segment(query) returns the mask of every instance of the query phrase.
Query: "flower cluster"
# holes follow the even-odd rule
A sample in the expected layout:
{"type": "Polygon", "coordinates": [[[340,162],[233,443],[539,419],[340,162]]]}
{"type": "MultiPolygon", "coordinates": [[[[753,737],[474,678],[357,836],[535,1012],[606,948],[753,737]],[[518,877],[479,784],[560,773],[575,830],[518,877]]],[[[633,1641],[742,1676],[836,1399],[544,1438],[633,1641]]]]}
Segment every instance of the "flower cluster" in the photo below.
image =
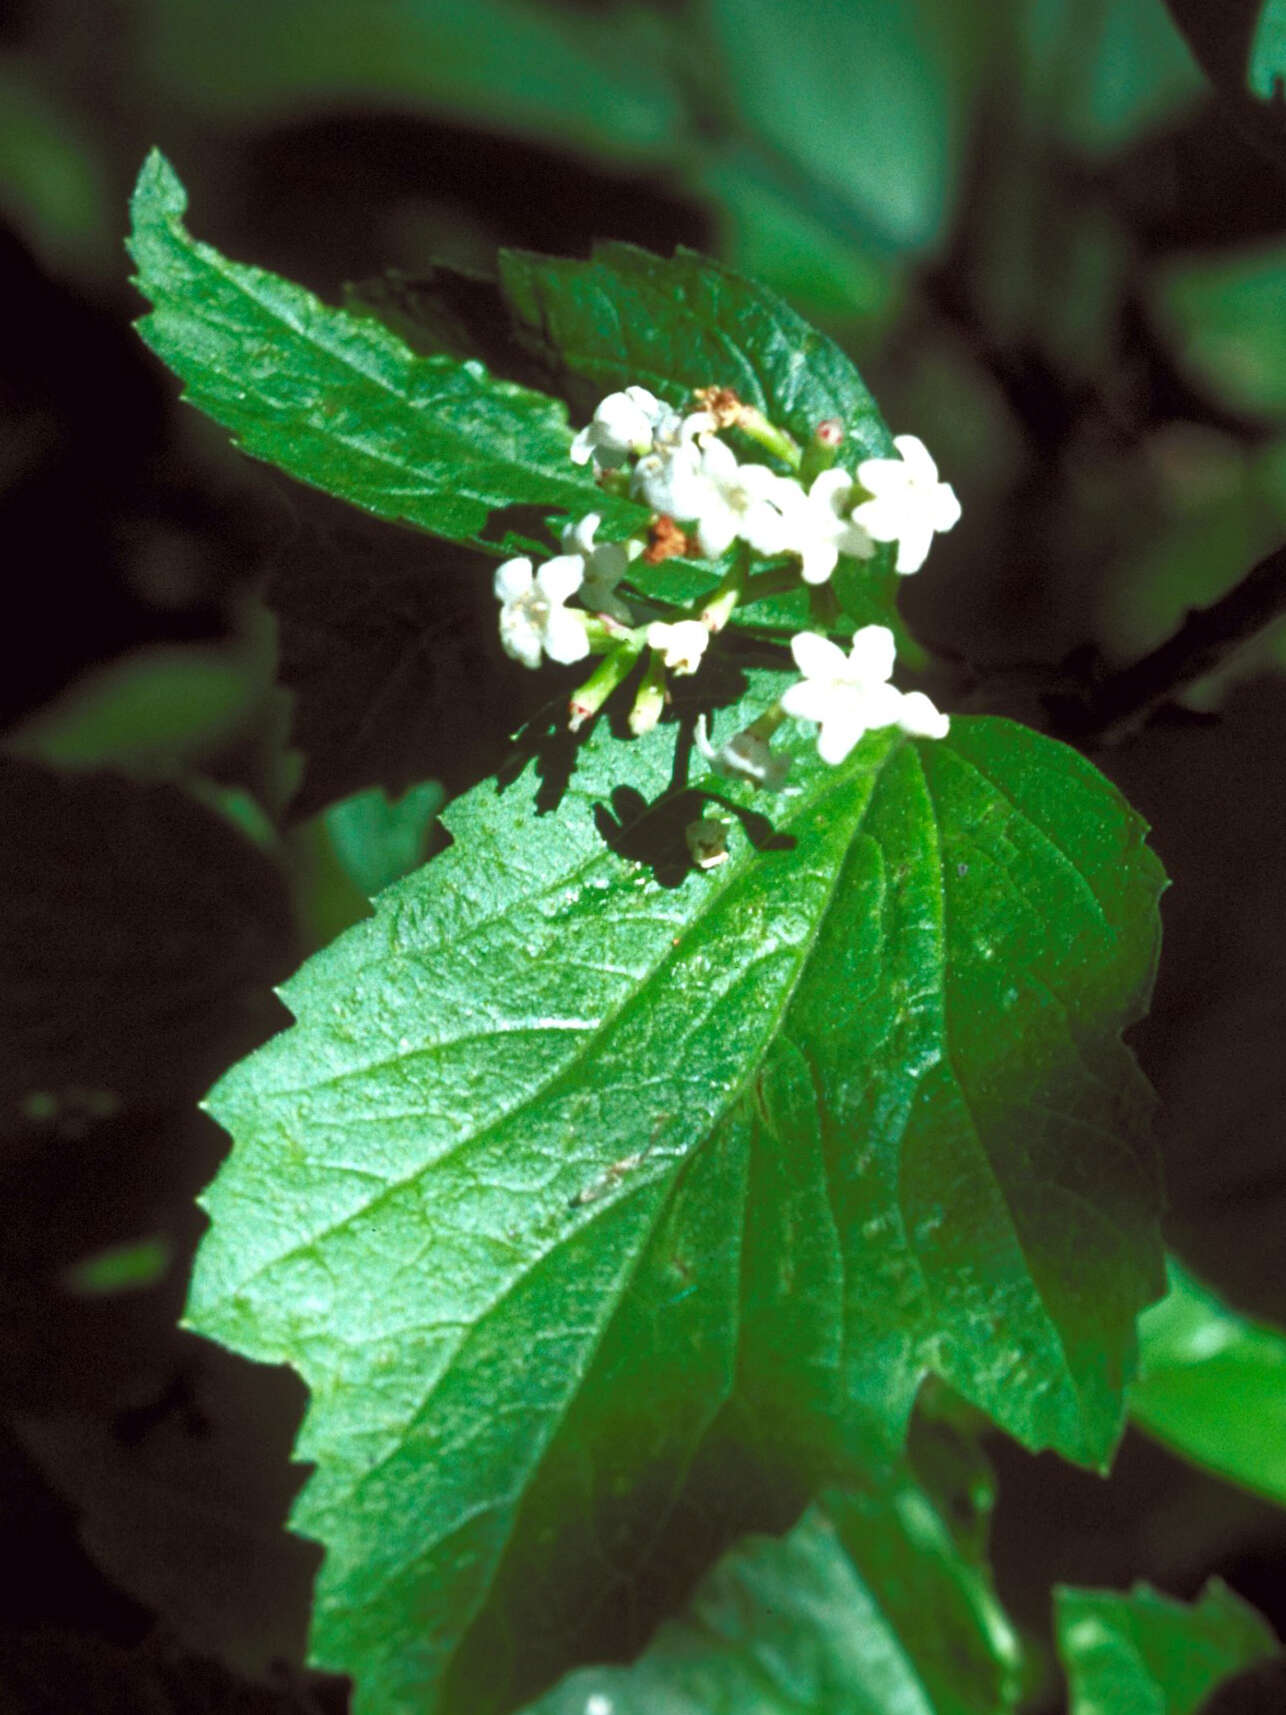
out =
{"type": "MultiPolygon", "coordinates": [[[[624,542],[598,543],[601,514],[589,513],[562,532],[561,553],[536,568],[528,557],[508,560],[495,573],[503,649],[526,666],[605,657],[570,703],[573,730],[594,714],[648,652],[629,723],[636,733],[655,725],[667,699],[666,676],[697,673],[710,640],[739,605],[802,583],[813,590],[814,612],[830,618],[835,609],[816,606],[842,555],[868,561],[877,543],[896,544],[895,570],[910,575],[925,562],[934,534],[953,528],[961,506],[919,438],[895,437],[895,457],[863,458],[852,472],[834,464],[844,431],[833,419],[820,424],[806,450],[728,388],[701,388],[683,413],[639,385],[607,396],[570,444],[572,462],[592,466],[602,486],[644,502],[654,516],[646,534],[624,542]],[[626,599],[619,589],[636,557],[654,562],[675,552],[718,560],[739,544],[733,570],[700,609],[656,614],[656,606],[626,599]],[[719,434],[732,427],[762,447],[775,462],[744,462],[719,434]],[[749,576],[753,556],[778,562],[778,568],[749,576]]],[[[866,730],[894,726],[920,737],[943,737],[949,722],[921,692],[903,693],[890,684],[896,647],[887,627],[869,625],[856,631],[848,654],[819,632],[801,631],[790,644],[801,677],[762,720],[716,749],[702,727],[697,740],[713,767],[780,790],[786,767],[769,746],[774,729],[788,715],[816,723],[818,753],[828,764],[843,761],[866,730]]]]}

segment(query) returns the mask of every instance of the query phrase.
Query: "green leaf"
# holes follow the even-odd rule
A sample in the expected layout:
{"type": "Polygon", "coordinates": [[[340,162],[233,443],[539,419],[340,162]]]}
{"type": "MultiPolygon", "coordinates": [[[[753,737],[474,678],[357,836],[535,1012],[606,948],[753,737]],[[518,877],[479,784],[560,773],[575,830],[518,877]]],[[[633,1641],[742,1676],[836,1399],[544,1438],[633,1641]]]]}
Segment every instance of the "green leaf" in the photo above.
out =
{"type": "Polygon", "coordinates": [[[1095,0],[1088,6],[1072,0],[1035,0],[1018,10],[1032,95],[1040,103],[1042,121],[1072,146],[1093,158],[1108,155],[1175,120],[1201,100],[1207,86],[1163,0],[1095,0]]]}
{"type": "MultiPolygon", "coordinates": [[[[712,779],[676,792],[673,726],[624,747],[600,726],[582,749],[553,741],[503,790],[480,785],[445,813],[454,846],[378,898],[374,914],[304,966],[282,992],[299,1023],[226,1076],[209,1100],[236,1147],[205,1200],[213,1223],[196,1260],[191,1325],[260,1360],[294,1364],[313,1392],[298,1455],[317,1464],[294,1522],[327,1546],[316,1611],[315,1656],[357,1676],[361,1711],[496,1710],[537,1691],[575,1660],[643,1643],[657,1581],[668,1591],[742,1530],[772,1525],[821,1478],[895,1457],[920,1378],[933,1370],[1027,1444],[1102,1466],[1119,1435],[1137,1312],[1161,1285],[1151,1158],[1142,1137],[1150,1100],[1119,1032],[1144,1006],[1155,953],[1160,876],[1137,819],[1086,761],[1004,721],[962,720],[940,745],[873,735],[836,771],[794,748],[798,795],[757,803],[712,779]],[[683,832],[713,792],[732,824],[729,861],[710,873],[692,871],[683,832]]],[[[779,693],[781,678],[756,673],[741,705],[717,717],[724,737],[779,693]]]]}
{"type": "Polygon", "coordinates": [[[381,788],[374,788],[337,803],[324,814],[326,827],[339,862],[357,887],[369,897],[411,872],[425,860],[431,830],[445,799],[440,783],[427,780],[416,785],[392,801],[381,788]]]}
{"type": "Polygon", "coordinates": [[[1233,1310],[1170,1259],[1168,1296],[1145,1313],[1140,1325],[1141,1369],[1129,1395],[1132,1422],[1183,1456],[1286,1506],[1286,1335],[1256,1323],[1233,1310]]]}
{"type": "Polygon", "coordinates": [[[155,85],[186,111],[205,113],[237,126],[338,106],[427,111],[500,131],[637,160],[671,157],[682,134],[682,118],[667,68],[665,36],[642,9],[614,6],[608,16],[517,0],[480,0],[464,8],[450,0],[385,0],[364,10],[357,29],[350,0],[292,0],[223,0],[216,14],[201,0],[134,0],[143,68],[155,85]]]}
{"type": "Polygon", "coordinates": [[[1178,359],[1190,376],[1221,404],[1256,418],[1277,418],[1286,412],[1286,247],[1271,244],[1231,254],[1182,257],[1161,271],[1153,288],[1152,312],[1174,345],[1178,359]]]}
{"type": "Polygon", "coordinates": [[[1286,4],[1281,0],[1263,0],[1252,40],[1247,80],[1251,94],[1267,102],[1280,101],[1286,77],[1286,4]]]}
{"type": "Polygon", "coordinates": [[[567,457],[571,439],[564,407],[545,396],[492,377],[478,363],[414,355],[398,338],[368,317],[326,307],[302,288],[265,271],[233,263],[189,236],[182,223],[187,198],[171,166],[154,150],[143,167],[134,195],[131,253],[139,269],[138,284],[155,308],[139,325],[147,344],[184,380],[188,400],[230,430],[245,451],[276,464],[289,474],[376,514],[458,540],[479,540],[493,511],[523,504],[574,512],[597,511],[626,528],[647,516],[641,507],[607,496],[567,457]]]}
{"type": "Polygon", "coordinates": [[[155,645],[135,651],[88,674],[4,737],[7,752],[73,770],[112,767],[143,777],[178,776],[228,744],[244,731],[269,689],[271,678],[271,642],[263,638],[235,647],[204,645],[155,645]]]}
{"type": "Polygon", "coordinates": [[[861,240],[874,252],[925,248],[939,236],[948,213],[970,84],[971,55],[963,10],[941,0],[870,0],[859,8],[840,0],[817,0],[805,9],[765,7],[750,0],[710,0],[705,9],[731,99],[753,133],[798,170],[797,197],[804,202],[830,193],[829,228],[861,240]]]}
{"type": "Polygon", "coordinates": [[[1276,1652],[1276,1639],[1261,1617],[1217,1579],[1211,1579],[1193,1606],[1171,1600],[1140,1583],[1128,1594],[1058,1588],[1055,1593],[1059,1650],[1071,1684],[1071,1715],[1194,1715],[1203,1700],[1223,1678],[1276,1652]]]}
{"type": "Polygon", "coordinates": [[[522,251],[501,252],[500,283],[518,323],[546,357],[571,375],[595,384],[589,398],[636,382],[679,405],[697,386],[729,386],[804,444],[822,419],[838,417],[849,434],[842,457],[851,468],[861,457],[891,454],[890,433],[855,367],[834,342],[811,327],[773,293],[720,264],[681,248],[669,261],[628,243],[597,244],[589,261],[549,258],[522,251]]]}
{"type": "Polygon", "coordinates": [[[667,1623],[634,1666],[580,1669],[532,1707],[528,1715],[582,1715],[599,1707],[623,1715],[791,1715],[805,1709],[836,1715],[999,1715],[1015,1706],[1019,1647],[982,1573],[961,1555],[940,1515],[922,1490],[904,1479],[878,1499],[831,1492],[785,1539],[751,1538],[737,1547],[704,1580],[683,1617],[667,1623]]]}

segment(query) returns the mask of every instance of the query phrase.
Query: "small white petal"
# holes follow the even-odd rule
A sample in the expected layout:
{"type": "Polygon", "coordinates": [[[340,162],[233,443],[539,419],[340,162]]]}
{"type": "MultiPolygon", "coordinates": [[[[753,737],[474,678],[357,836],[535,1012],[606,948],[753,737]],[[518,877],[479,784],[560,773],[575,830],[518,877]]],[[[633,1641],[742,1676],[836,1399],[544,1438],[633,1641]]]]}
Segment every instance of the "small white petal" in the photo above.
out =
{"type": "Polygon", "coordinates": [[[506,654],[533,670],[540,666],[542,657],[542,635],[524,607],[508,606],[501,610],[499,630],[501,645],[506,654]]]}
{"type": "Polygon", "coordinates": [[[874,624],[861,628],[855,632],[847,666],[849,676],[866,681],[885,682],[891,677],[896,658],[896,645],[892,631],[886,626],[874,624]]]}
{"type": "Polygon", "coordinates": [[[853,480],[849,472],[837,467],[822,472],[815,478],[808,491],[809,501],[828,507],[838,515],[843,511],[843,502],[852,490],[853,480]]]}
{"type": "Polygon", "coordinates": [[[665,411],[671,409],[645,388],[636,384],[624,388],[624,395],[645,417],[654,422],[665,411]]]}
{"type": "Polygon", "coordinates": [[[962,516],[962,506],[952,486],[941,482],[935,492],[935,501],[932,517],[933,528],[936,532],[943,533],[953,528],[962,516]]]}
{"type": "Polygon", "coordinates": [[[899,546],[895,568],[899,575],[911,575],[921,568],[928,556],[932,543],[934,531],[933,526],[926,516],[905,522],[899,537],[899,546]]]}
{"type": "Polygon", "coordinates": [[[680,676],[696,673],[710,639],[710,632],[703,623],[693,620],[684,620],[673,623],[654,622],[648,627],[647,640],[650,647],[663,653],[664,666],[680,676]]]}
{"type": "Polygon", "coordinates": [[[598,526],[601,522],[601,514],[591,513],[563,529],[560,539],[561,545],[566,553],[578,553],[588,559],[594,550],[594,536],[598,526]]]}
{"type": "Polygon", "coordinates": [[[935,462],[922,441],[914,435],[902,435],[894,438],[894,444],[918,485],[932,486],[938,479],[938,470],[935,462]]]}
{"type": "MultiPolygon", "coordinates": [[[[906,511],[905,501],[901,493],[891,493],[885,496],[879,496],[863,502],[856,507],[852,515],[853,520],[872,539],[879,542],[892,542],[898,539],[905,525],[906,511]]],[[[864,481],[864,486],[870,488],[871,484],[864,481]]]]}
{"type": "Polygon", "coordinates": [[[718,559],[737,537],[739,520],[735,512],[717,492],[710,495],[697,518],[697,533],[702,554],[705,558],[718,559]]]}
{"type": "Polygon", "coordinates": [[[531,589],[533,578],[532,561],[524,556],[505,561],[496,568],[493,581],[494,594],[505,603],[516,601],[531,589]]]}
{"type": "Polygon", "coordinates": [[[833,766],[843,762],[864,734],[866,727],[858,712],[846,710],[837,713],[826,721],[818,735],[817,743],[818,755],[823,762],[833,766]]]}
{"type": "Polygon", "coordinates": [[[571,443],[569,454],[571,461],[579,466],[589,462],[594,452],[594,443],[592,426],[587,426],[576,433],[571,443]]]}
{"type": "Polygon", "coordinates": [[[799,549],[801,561],[801,573],[804,583],[815,586],[825,583],[833,573],[839,557],[839,546],[833,541],[818,540],[799,549]]]}
{"type": "Polygon", "coordinates": [[[888,684],[879,684],[868,688],[861,698],[861,714],[865,728],[872,730],[898,724],[903,711],[904,697],[896,688],[888,684]]]}
{"type": "Polygon", "coordinates": [[[590,652],[584,616],[581,612],[557,606],[550,610],[543,629],[543,646],[550,659],[561,664],[567,664],[584,659],[590,652]]]}
{"type": "Polygon", "coordinates": [[[858,483],[872,495],[877,497],[886,492],[897,494],[904,492],[908,473],[903,459],[877,458],[864,459],[858,464],[856,473],[858,483]]]}
{"type": "Polygon", "coordinates": [[[842,650],[832,641],[818,634],[807,632],[801,632],[792,637],[790,647],[797,666],[806,679],[827,683],[846,678],[848,671],[848,662],[842,650]]]}
{"type": "Polygon", "coordinates": [[[735,480],[739,473],[739,465],[735,454],[730,446],[716,438],[712,438],[705,442],[702,451],[702,469],[705,474],[718,482],[723,483],[735,480]]]}
{"type": "Polygon", "coordinates": [[[583,581],[585,568],[583,559],[578,555],[566,555],[553,558],[543,564],[535,575],[535,582],[541,594],[551,603],[561,604],[579,589],[583,581]]]}
{"type": "Polygon", "coordinates": [[[910,692],[903,696],[897,723],[908,735],[936,739],[947,737],[950,726],[949,716],[937,709],[928,696],[921,692],[910,692]]]}
{"type": "Polygon", "coordinates": [[[832,685],[813,679],[803,679],[786,688],[780,699],[782,707],[786,713],[795,717],[821,723],[826,720],[832,709],[836,697],[832,685]]]}

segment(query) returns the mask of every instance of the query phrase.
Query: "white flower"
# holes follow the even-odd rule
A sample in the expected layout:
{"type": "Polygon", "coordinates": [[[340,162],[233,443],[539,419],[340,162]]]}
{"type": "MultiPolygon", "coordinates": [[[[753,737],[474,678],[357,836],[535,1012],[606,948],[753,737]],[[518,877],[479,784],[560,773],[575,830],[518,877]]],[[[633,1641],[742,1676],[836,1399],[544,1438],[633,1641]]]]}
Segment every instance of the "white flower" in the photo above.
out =
{"type": "Polygon", "coordinates": [[[648,626],[646,640],[650,647],[663,653],[664,666],[679,676],[690,675],[697,671],[710,638],[710,632],[706,625],[696,620],[682,620],[674,623],[654,622],[648,626]]]}
{"type": "Polygon", "coordinates": [[[612,469],[620,466],[633,454],[642,454],[650,450],[658,434],[670,432],[679,420],[677,412],[641,386],[632,386],[604,398],[597,407],[590,424],[576,434],[569,449],[573,463],[584,465],[593,459],[598,469],[612,469]]]}
{"type": "Polygon", "coordinates": [[[705,714],[700,714],[693,732],[697,749],[712,769],[721,776],[749,780],[755,785],[771,791],[782,791],[789,766],[789,758],[773,752],[769,740],[748,729],[735,733],[732,738],[717,746],[710,741],[705,714]]]}
{"type": "Polygon", "coordinates": [[[567,599],[581,587],[585,565],[580,555],[566,555],[547,560],[533,576],[532,560],[523,556],[502,563],[495,572],[493,590],[502,604],[499,619],[501,645],[505,653],[532,669],[539,667],[543,653],[556,662],[565,664],[584,659],[590,652],[584,613],[564,607],[567,599]]]}
{"type": "Polygon", "coordinates": [[[842,762],[867,730],[898,723],[904,698],[888,681],[896,659],[893,634],[887,627],[872,625],[857,630],[848,656],[833,642],[810,631],[798,634],[791,641],[792,654],[804,678],[784,691],[780,702],[786,713],[819,723],[818,755],[830,765],[842,762]]]}
{"type": "Polygon", "coordinates": [[[874,497],[855,507],[852,517],[877,542],[899,542],[896,570],[904,575],[918,571],[927,556],[934,533],[950,530],[961,517],[961,507],[952,487],[939,481],[935,462],[917,436],[897,436],[893,442],[901,456],[896,459],[866,459],[857,466],[857,480],[874,497]]]}
{"type": "Polygon", "coordinates": [[[642,544],[636,541],[595,544],[594,537],[601,520],[600,514],[591,513],[562,531],[561,544],[565,555],[579,555],[582,562],[583,580],[579,590],[579,598],[583,606],[593,612],[606,613],[623,623],[630,623],[632,616],[628,607],[614,592],[633,557],[642,551],[642,544]]]}
{"type": "Polygon", "coordinates": [[[803,581],[811,585],[823,584],[831,577],[841,553],[868,560],[875,552],[871,537],[861,525],[843,513],[852,492],[852,477],[844,470],[836,468],[822,472],[814,480],[806,496],[800,490],[800,504],[792,519],[790,550],[800,556],[803,581]]]}
{"type": "Polygon", "coordinates": [[[921,692],[903,693],[901,710],[898,717],[898,724],[907,735],[938,739],[946,737],[949,731],[950,721],[948,716],[937,709],[928,696],[921,692]]]}
{"type": "Polygon", "coordinates": [[[727,444],[711,437],[703,447],[699,474],[706,484],[699,510],[692,514],[702,554],[717,559],[739,536],[757,553],[769,555],[785,552],[790,546],[791,519],[804,498],[799,484],[761,464],[741,464],[727,444]]]}
{"type": "Polygon", "coordinates": [[[710,482],[703,469],[703,453],[699,438],[712,434],[715,420],[708,412],[699,411],[660,429],[652,441],[652,450],[639,460],[631,478],[631,492],[645,501],[654,512],[689,521],[698,517],[710,494],[710,482]]]}

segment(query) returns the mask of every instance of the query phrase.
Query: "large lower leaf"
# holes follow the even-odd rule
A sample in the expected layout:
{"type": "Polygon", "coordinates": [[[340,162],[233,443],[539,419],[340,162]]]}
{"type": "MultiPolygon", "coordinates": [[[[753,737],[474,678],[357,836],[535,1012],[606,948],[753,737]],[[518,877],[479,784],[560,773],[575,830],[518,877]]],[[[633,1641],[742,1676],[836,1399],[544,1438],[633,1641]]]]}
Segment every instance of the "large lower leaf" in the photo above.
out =
{"type": "Polygon", "coordinates": [[[666,1624],[642,1658],[631,1667],[584,1669],[573,1674],[531,1709],[528,1715],[584,1715],[597,1709],[623,1715],[793,1715],[803,1710],[850,1715],[1001,1715],[1015,1704],[1018,1661],[1017,1642],[983,1575],[963,1557],[929,1498],[911,1482],[900,1481],[878,1500],[832,1492],[784,1539],[751,1538],[729,1554],[703,1583],[684,1618],[666,1624]]]}
{"type": "MultiPolygon", "coordinates": [[[[1119,1032],[1144,1004],[1154,959],[1159,870],[1120,797],[1076,754],[1004,722],[970,720],[937,745],[874,734],[837,771],[797,756],[798,794],[750,810],[725,786],[731,856],[719,870],[692,871],[683,835],[703,796],[674,788],[675,728],[625,747],[601,730],[578,755],[547,746],[515,783],[476,788],[446,813],[455,846],[377,899],[376,914],[308,963],[283,991],[299,1024],[226,1076],[210,1104],[237,1144],[206,1202],[214,1224],[198,1258],[189,1311],[193,1325],[252,1356],[296,1365],[314,1395],[298,1452],[317,1464],[295,1523],[327,1544],[313,1640],[318,1659],[356,1674],[363,1711],[498,1710],[605,1646],[643,1641],[657,1583],[673,1589],[676,1543],[722,1545],[828,1474],[893,1457],[920,1378],[932,1369],[1026,1443],[1101,1466],[1119,1435],[1137,1311],[1161,1286],[1151,1162],[1141,1136],[1149,1099],[1119,1032]]],[[[761,674],[719,729],[770,701],[781,681],[761,674]]]]}
{"type": "Polygon", "coordinates": [[[1275,1653],[1277,1643],[1266,1621],[1218,1580],[1212,1579],[1192,1606],[1174,1601],[1139,1583],[1129,1594],[1062,1588],[1056,1591],[1058,1647],[1070,1680],[1072,1715],[1194,1715],[1204,1698],[1226,1677],[1275,1653]]]}
{"type": "Polygon", "coordinates": [[[480,536],[492,511],[525,503],[582,514],[590,510],[636,523],[646,515],[641,507],[606,496],[567,458],[571,439],[563,406],[541,394],[490,376],[479,363],[413,354],[396,336],[368,317],[327,307],[301,287],[268,272],[232,262],[186,233],[186,194],[169,163],[155,150],[144,165],[134,194],[131,253],[139,268],[138,285],[155,307],[139,326],[150,347],[185,381],[187,398],[231,431],[245,450],[302,480],[380,515],[462,541],[480,536]]]}
{"type": "Polygon", "coordinates": [[[1140,1325],[1141,1369],[1130,1395],[1131,1417],[1137,1425],[1185,1457],[1286,1505],[1286,1335],[1242,1316],[1201,1285],[1172,1259],[1169,1266],[1170,1289],[1166,1297],[1147,1312],[1140,1325]]]}

